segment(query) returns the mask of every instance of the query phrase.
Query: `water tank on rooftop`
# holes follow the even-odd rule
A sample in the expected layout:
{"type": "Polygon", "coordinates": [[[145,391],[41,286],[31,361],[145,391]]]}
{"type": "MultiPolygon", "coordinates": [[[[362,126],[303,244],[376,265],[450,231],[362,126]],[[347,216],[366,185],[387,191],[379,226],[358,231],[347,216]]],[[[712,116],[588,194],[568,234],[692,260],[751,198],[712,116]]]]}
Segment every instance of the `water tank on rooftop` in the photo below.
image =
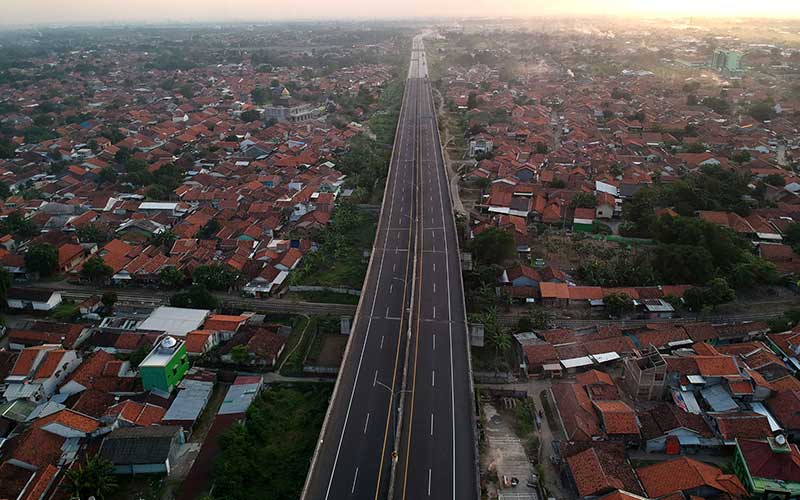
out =
{"type": "Polygon", "coordinates": [[[161,347],[164,349],[169,350],[173,350],[177,344],[178,343],[176,339],[175,338],[171,336],[166,336],[161,342],[161,347]]]}

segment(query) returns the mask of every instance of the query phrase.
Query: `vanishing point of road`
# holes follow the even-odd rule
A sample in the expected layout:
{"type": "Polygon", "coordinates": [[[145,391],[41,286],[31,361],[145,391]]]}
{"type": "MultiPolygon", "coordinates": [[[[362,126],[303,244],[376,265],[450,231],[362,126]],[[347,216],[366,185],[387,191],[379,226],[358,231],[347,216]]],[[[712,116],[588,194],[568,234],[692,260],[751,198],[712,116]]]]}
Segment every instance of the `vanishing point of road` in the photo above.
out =
{"type": "Polygon", "coordinates": [[[478,478],[474,397],[457,235],[427,67],[422,35],[414,38],[411,59],[373,251],[345,355],[302,494],[304,500],[382,499],[415,500],[425,499],[474,500],[478,498],[478,478]]]}

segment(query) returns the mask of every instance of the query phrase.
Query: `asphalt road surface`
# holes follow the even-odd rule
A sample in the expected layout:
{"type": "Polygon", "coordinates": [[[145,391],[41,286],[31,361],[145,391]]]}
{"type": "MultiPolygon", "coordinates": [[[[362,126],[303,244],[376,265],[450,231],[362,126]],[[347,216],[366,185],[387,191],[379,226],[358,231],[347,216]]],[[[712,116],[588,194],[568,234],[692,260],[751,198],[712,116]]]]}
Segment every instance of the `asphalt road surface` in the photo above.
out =
{"type": "Polygon", "coordinates": [[[467,500],[477,498],[472,391],[457,240],[421,37],[415,39],[374,248],[348,346],[301,498],[309,500],[350,499],[426,498],[467,500]]]}

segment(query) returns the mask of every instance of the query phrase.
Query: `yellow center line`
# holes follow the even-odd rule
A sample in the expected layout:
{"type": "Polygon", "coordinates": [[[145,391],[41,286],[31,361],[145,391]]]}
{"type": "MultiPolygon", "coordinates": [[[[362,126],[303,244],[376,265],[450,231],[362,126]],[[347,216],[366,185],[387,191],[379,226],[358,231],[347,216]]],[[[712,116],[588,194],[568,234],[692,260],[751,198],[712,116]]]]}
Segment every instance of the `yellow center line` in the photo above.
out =
{"type": "MultiPolygon", "coordinates": [[[[380,463],[376,484],[375,500],[379,497],[382,473],[383,466],[388,438],[390,423],[394,413],[393,408],[394,391],[392,391],[389,400],[387,417],[381,454],[380,463]]],[[[395,361],[391,387],[393,389],[395,385],[399,360],[400,348],[402,343],[403,327],[406,315],[404,310],[401,314],[401,320],[399,329],[395,361]]],[[[412,238],[409,237],[407,253],[405,280],[403,290],[403,298],[402,303],[403,309],[405,309],[406,297],[408,281],[408,272],[411,253],[411,242],[412,238]]],[[[409,225],[408,235],[411,236],[411,225],[409,225]]],[[[402,123],[397,126],[402,126],[402,123]]],[[[397,177],[394,181],[397,182],[397,177]]]]}

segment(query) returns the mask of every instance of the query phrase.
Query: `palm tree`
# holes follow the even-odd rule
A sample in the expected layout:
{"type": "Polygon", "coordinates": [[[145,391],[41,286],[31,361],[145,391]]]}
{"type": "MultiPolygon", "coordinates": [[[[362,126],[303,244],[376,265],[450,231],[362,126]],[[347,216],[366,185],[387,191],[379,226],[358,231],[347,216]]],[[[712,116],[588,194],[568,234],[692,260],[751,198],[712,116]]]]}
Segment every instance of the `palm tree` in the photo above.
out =
{"type": "Polygon", "coordinates": [[[113,475],[113,467],[110,462],[98,455],[95,455],[88,459],[85,464],[74,469],[67,471],[67,487],[71,497],[79,500],[86,499],[92,496],[100,500],[107,498],[118,486],[113,475]]]}
{"type": "Polygon", "coordinates": [[[500,357],[509,351],[512,344],[512,338],[508,329],[499,324],[497,316],[497,309],[493,307],[488,309],[480,317],[479,321],[483,323],[486,342],[487,347],[492,348],[495,352],[495,366],[498,370],[500,357]]]}

